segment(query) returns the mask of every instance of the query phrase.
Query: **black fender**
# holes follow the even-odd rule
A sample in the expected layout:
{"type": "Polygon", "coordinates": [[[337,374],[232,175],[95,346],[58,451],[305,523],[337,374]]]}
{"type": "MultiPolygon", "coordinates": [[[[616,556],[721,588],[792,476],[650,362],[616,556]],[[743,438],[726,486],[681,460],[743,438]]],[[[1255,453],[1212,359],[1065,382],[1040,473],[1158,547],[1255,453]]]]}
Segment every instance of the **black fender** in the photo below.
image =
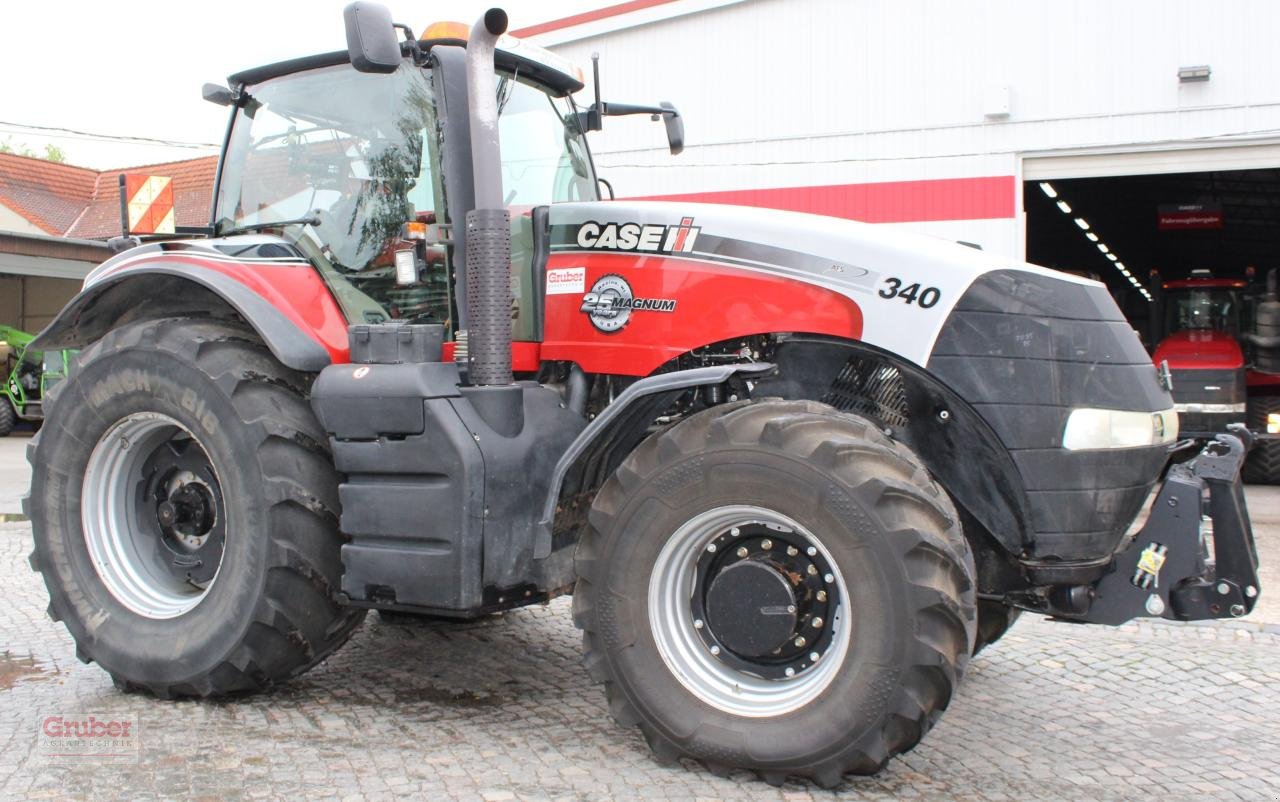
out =
{"type": "Polygon", "coordinates": [[[1008,555],[1019,556],[1026,550],[1029,540],[1027,525],[1031,516],[1022,477],[1012,457],[991,425],[966,401],[930,372],[897,356],[863,343],[812,336],[788,335],[780,338],[768,358],[777,365],[777,374],[757,380],[753,395],[822,401],[874,419],[917,454],[933,476],[949,493],[958,506],[976,520],[1008,555]],[[904,420],[888,420],[866,408],[852,406],[840,395],[836,381],[852,360],[868,360],[896,372],[903,396],[897,405],[905,408],[904,420]]]}
{"type": "Polygon", "coordinates": [[[227,275],[178,262],[149,261],[143,265],[124,269],[85,287],[36,338],[32,346],[38,350],[83,348],[122,323],[192,314],[237,315],[252,327],[279,361],[287,367],[304,372],[317,372],[332,362],[325,348],[254,290],[227,275]]]}
{"type": "Polygon", "coordinates": [[[648,434],[648,428],[661,412],[686,390],[695,387],[721,384],[736,375],[754,379],[774,372],[774,365],[766,363],[750,363],[698,368],[659,374],[639,380],[629,386],[579,433],[556,463],[536,534],[534,554],[535,559],[547,558],[553,550],[553,527],[564,490],[573,495],[574,489],[595,486],[615,470],[625,457],[648,434]]]}

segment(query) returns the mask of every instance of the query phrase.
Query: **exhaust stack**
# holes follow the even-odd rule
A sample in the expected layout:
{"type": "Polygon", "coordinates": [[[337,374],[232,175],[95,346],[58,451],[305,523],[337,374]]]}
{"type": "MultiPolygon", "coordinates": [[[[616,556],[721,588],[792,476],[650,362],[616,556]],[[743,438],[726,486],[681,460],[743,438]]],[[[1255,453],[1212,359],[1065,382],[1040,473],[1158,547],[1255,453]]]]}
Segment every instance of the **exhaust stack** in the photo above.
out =
{"type": "Polygon", "coordinates": [[[470,379],[473,384],[484,386],[509,385],[513,383],[511,355],[510,223],[503,196],[496,91],[494,76],[494,53],[498,39],[507,30],[508,16],[502,9],[494,8],[487,11],[473,26],[466,48],[467,77],[475,204],[476,208],[466,213],[466,266],[470,379]]]}

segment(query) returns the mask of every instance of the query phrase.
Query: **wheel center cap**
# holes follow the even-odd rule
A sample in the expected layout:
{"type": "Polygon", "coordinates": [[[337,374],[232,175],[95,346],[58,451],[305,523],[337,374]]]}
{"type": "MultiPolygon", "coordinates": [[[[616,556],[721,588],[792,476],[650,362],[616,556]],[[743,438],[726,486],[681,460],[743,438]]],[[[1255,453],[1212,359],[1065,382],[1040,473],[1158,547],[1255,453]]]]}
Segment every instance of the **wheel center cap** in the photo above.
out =
{"type": "Polygon", "coordinates": [[[751,559],[731,565],[719,573],[712,582],[706,596],[706,608],[709,627],[717,640],[734,653],[748,657],[759,657],[773,653],[792,637],[796,624],[796,597],[791,584],[781,572],[765,561],[751,559]]]}

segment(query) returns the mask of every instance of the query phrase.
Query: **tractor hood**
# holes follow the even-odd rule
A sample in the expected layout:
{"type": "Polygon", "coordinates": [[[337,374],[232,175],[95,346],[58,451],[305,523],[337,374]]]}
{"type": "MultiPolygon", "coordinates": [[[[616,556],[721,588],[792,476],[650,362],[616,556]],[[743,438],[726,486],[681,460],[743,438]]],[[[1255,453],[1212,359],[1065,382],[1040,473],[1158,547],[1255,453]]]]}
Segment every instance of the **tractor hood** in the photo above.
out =
{"type": "Polygon", "coordinates": [[[630,253],[643,258],[693,260],[823,287],[855,302],[863,320],[862,340],[925,366],[949,313],[978,277],[997,270],[1016,270],[1079,286],[1089,303],[1115,306],[1099,283],[1004,258],[946,240],[838,218],[748,207],[677,202],[613,201],[608,202],[555,204],[550,211],[552,253],[630,253]]]}
{"type": "Polygon", "coordinates": [[[1197,369],[1204,370],[1228,370],[1244,368],[1244,355],[1235,336],[1225,332],[1213,330],[1182,330],[1169,335],[1158,346],[1153,356],[1154,363],[1167,362],[1170,369],[1175,370],[1197,369]]]}

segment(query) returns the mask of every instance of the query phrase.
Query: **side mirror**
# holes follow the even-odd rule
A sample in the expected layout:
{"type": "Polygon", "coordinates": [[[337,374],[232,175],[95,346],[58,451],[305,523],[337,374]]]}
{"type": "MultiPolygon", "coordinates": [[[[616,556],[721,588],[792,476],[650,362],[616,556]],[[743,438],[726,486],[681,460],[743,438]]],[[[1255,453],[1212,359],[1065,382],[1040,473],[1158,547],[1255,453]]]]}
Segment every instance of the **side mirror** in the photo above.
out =
{"type": "Polygon", "coordinates": [[[684,128],[682,118],[672,103],[663,101],[658,104],[666,112],[662,115],[665,126],[671,155],[677,155],[682,152],[684,145],[684,128]]]}
{"type": "Polygon", "coordinates": [[[388,74],[395,72],[401,62],[401,54],[395,28],[389,11],[386,7],[376,3],[357,1],[346,6],[343,12],[348,52],[352,66],[359,72],[388,74]]]}
{"type": "Polygon", "coordinates": [[[207,101],[214,103],[221,106],[231,106],[234,102],[234,96],[230,89],[219,84],[211,83],[205,83],[202,88],[202,98],[207,101]]]}

